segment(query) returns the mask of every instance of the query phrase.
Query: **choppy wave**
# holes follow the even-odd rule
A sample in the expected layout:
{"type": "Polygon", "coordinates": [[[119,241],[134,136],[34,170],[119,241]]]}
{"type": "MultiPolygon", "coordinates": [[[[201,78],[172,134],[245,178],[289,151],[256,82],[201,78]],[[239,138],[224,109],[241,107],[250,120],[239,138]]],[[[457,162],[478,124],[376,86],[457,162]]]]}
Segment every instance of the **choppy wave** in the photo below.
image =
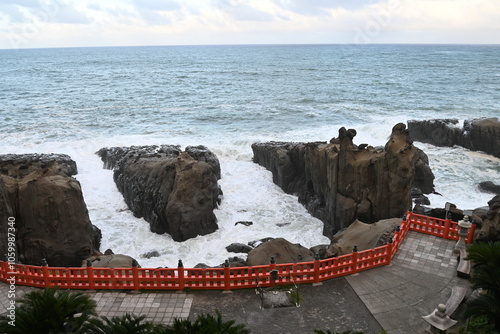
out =
{"type": "MultiPolygon", "coordinates": [[[[0,153],[67,153],[77,162],[82,186],[92,222],[103,230],[102,248],[132,255],[144,266],[175,266],[181,258],[187,267],[203,262],[209,265],[221,264],[229,255],[224,248],[232,242],[245,242],[264,237],[283,237],[308,247],[329,241],[321,235],[322,223],[308,214],[295,197],[284,194],[273,182],[269,172],[252,163],[251,143],[259,141],[327,141],[336,136],[340,127],[355,128],[358,134],[353,141],[358,144],[385,145],[394,124],[412,119],[498,117],[500,96],[500,47],[434,46],[259,46],[237,47],[206,47],[91,48],[0,51],[0,130],[2,141],[0,153]],[[127,146],[144,144],[206,145],[220,157],[223,175],[220,183],[225,194],[222,205],[216,212],[220,227],[217,232],[181,243],[174,242],[168,235],[157,235],[150,232],[148,223],[133,216],[114,185],[111,171],[102,169],[102,163],[94,153],[103,146],[127,146]],[[139,255],[155,249],[162,255],[158,258],[141,259],[139,255]],[[233,225],[237,220],[252,220],[253,226],[233,225]]],[[[466,209],[484,206],[494,195],[479,193],[476,187],[480,181],[500,179],[500,160],[487,155],[458,148],[441,148],[416,142],[428,155],[434,172],[437,195],[430,196],[433,206],[443,206],[447,201],[466,209]]]]}

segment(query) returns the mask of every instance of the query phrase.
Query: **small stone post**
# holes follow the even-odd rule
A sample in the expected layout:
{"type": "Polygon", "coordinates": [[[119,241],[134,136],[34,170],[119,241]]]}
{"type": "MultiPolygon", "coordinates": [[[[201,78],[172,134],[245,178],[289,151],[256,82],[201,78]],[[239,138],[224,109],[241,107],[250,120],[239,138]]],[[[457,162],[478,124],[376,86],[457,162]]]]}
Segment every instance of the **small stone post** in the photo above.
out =
{"type": "Polygon", "coordinates": [[[430,324],[430,328],[425,332],[431,334],[445,334],[448,329],[455,325],[457,321],[452,319],[446,315],[446,306],[443,304],[439,304],[435,310],[431,314],[421,317],[430,324]]]}
{"type": "Polygon", "coordinates": [[[468,236],[469,232],[469,230],[472,226],[473,225],[469,222],[469,218],[466,214],[466,216],[464,216],[463,220],[459,221],[458,225],[460,229],[459,230],[458,235],[459,233],[459,239],[456,244],[453,251],[458,254],[459,254],[461,250],[466,248],[466,244],[465,242],[468,236]]]}

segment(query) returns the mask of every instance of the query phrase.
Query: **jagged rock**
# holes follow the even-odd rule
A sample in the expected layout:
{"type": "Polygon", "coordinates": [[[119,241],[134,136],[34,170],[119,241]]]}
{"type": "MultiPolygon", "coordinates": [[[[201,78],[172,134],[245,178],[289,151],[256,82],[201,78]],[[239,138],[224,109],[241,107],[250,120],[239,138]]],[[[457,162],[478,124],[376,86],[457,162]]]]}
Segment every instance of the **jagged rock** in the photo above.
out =
{"type": "Polygon", "coordinates": [[[498,195],[488,202],[489,208],[485,218],[482,222],[482,227],[476,232],[475,237],[475,241],[500,241],[500,195],[498,195]]]}
{"type": "Polygon", "coordinates": [[[413,145],[404,124],[397,124],[393,129],[390,139],[382,150],[369,146],[361,151],[351,140],[356,134],[356,130],[340,128],[338,139],[332,139],[329,144],[323,142],[307,143],[294,143],[274,142],[253,144],[254,162],[265,167],[273,173],[273,181],[287,193],[298,195],[299,200],[312,215],[322,220],[325,225],[323,234],[330,237],[337,231],[349,225],[356,219],[371,223],[387,218],[400,217],[411,207],[411,198],[410,194],[412,186],[417,187],[416,180],[421,191],[433,192],[433,175],[429,167],[426,155],[413,145]]]}
{"type": "Polygon", "coordinates": [[[458,145],[474,151],[482,151],[500,158],[500,123],[498,118],[483,118],[479,119],[465,120],[463,127],[459,127],[459,123],[457,119],[443,119],[419,121],[420,120],[412,120],[408,121],[408,129],[413,140],[432,144],[438,146],[450,146],[458,145]]]}
{"type": "Polygon", "coordinates": [[[319,255],[320,259],[325,259],[326,257],[326,253],[329,246],[329,245],[324,244],[326,245],[318,245],[310,248],[311,252],[316,255],[317,254],[319,255]]]}
{"type": "MultiPolygon", "coordinates": [[[[244,267],[248,266],[246,260],[235,256],[236,257],[228,258],[227,263],[228,266],[231,267],[244,267]]],[[[225,263],[223,264],[221,264],[220,267],[223,267],[227,264],[225,263]]]]}
{"type": "Polygon", "coordinates": [[[155,257],[159,257],[160,255],[161,254],[157,251],[151,251],[146,253],[145,253],[140,256],[142,258],[151,259],[149,258],[155,257]]]}
{"type": "Polygon", "coordinates": [[[232,243],[232,244],[226,247],[226,249],[228,252],[237,253],[247,253],[249,252],[254,248],[247,245],[239,243],[232,243]]]}
{"type": "MultiPolygon", "coordinates": [[[[93,229],[83,197],[80,183],[71,176],[77,173],[76,163],[69,156],[61,154],[26,154],[20,155],[9,154],[0,156],[0,217],[2,221],[7,222],[9,217],[15,218],[17,256],[19,261],[26,264],[40,265],[44,257],[50,266],[79,266],[82,260],[90,255],[94,250],[98,235],[94,235],[93,229]]],[[[0,252],[6,254],[6,241],[7,223],[0,224],[0,252]]]]}
{"type": "Polygon", "coordinates": [[[483,181],[485,182],[481,182],[478,184],[478,188],[481,192],[492,193],[498,195],[500,195],[500,185],[496,185],[496,184],[490,181],[483,181]]]}
{"type": "Polygon", "coordinates": [[[276,239],[268,241],[253,249],[249,252],[247,262],[248,266],[253,266],[269,264],[272,256],[278,264],[287,263],[309,262],[314,260],[314,256],[313,252],[299,244],[293,244],[282,238],[276,238],[276,239]]]}
{"type": "Polygon", "coordinates": [[[220,190],[217,184],[220,168],[217,157],[203,146],[189,147],[187,152],[182,152],[178,146],[161,145],[163,146],[152,146],[103,148],[97,152],[107,168],[114,168],[114,180],[119,190],[123,195],[126,203],[136,217],[142,217],[149,222],[151,231],[160,234],[169,233],[175,241],[183,241],[201,235],[212,233],[218,228],[214,210],[220,200],[220,190]]]}
{"type": "Polygon", "coordinates": [[[99,251],[100,249],[101,241],[102,237],[102,233],[100,229],[97,226],[93,225],[92,226],[93,233],[92,242],[92,247],[93,251],[99,251]]]}
{"type": "Polygon", "coordinates": [[[271,237],[269,237],[261,239],[257,240],[251,241],[247,244],[253,248],[257,247],[261,245],[266,242],[273,240],[275,239],[271,237]]]}
{"type": "MultiPolygon", "coordinates": [[[[417,204],[413,209],[413,213],[424,215],[441,219],[445,219],[449,217],[446,217],[447,213],[445,208],[430,208],[417,204]]],[[[455,204],[450,203],[450,210],[448,211],[448,215],[451,220],[458,222],[464,218],[463,210],[457,208],[455,204]]]]}
{"type": "Polygon", "coordinates": [[[139,263],[133,258],[127,255],[120,254],[116,254],[108,255],[98,254],[100,255],[95,255],[83,261],[82,263],[82,267],[87,267],[87,260],[91,262],[93,267],[100,268],[130,268],[134,266],[140,267],[139,263]]]}
{"type": "Polygon", "coordinates": [[[253,225],[253,222],[249,221],[239,221],[235,223],[235,226],[239,224],[243,225],[248,227],[249,226],[253,225]]]}
{"type": "Polygon", "coordinates": [[[431,204],[429,198],[426,196],[424,194],[421,189],[412,187],[411,192],[411,196],[415,204],[424,205],[429,205],[431,204]]]}

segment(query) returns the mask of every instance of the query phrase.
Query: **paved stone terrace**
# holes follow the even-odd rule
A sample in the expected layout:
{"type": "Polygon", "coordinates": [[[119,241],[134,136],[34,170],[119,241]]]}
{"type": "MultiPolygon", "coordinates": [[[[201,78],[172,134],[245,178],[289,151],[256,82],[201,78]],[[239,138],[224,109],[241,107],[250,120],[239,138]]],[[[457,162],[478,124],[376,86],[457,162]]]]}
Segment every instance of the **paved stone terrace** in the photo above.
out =
{"type": "Polygon", "coordinates": [[[455,241],[448,240],[415,232],[409,232],[390,266],[386,266],[370,270],[346,277],[351,286],[383,328],[390,334],[402,334],[421,333],[429,327],[421,317],[430,313],[441,303],[445,304],[450,295],[452,287],[456,285],[466,287],[470,286],[467,280],[456,276],[457,260],[453,252],[455,241]]]}
{"type": "MultiPolygon", "coordinates": [[[[97,313],[101,316],[105,316],[109,318],[116,316],[121,316],[127,313],[132,313],[136,315],[146,315],[148,320],[160,323],[168,324],[172,322],[174,318],[188,318],[193,300],[194,299],[184,292],[175,292],[169,291],[161,293],[145,293],[133,294],[129,292],[107,291],[87,291],[83,290],[87,293],[97,302],[97,313]]],[[[0,314],[5,313],[9,305],[8,292],[9,286],[1,281],[0,286],[1,309],[0,314]]],[[[35,288],[20,286],[16,286],[15,294],[17,299],[21,298],[25,293],[37,289],[35,288]]]]}
{"type": "MultiPolygon", "coordinates": [[[[145,314],[149,320],[168,324],[176,317],[182,318],[193,317],[202,312],[210,312],[221,308],[225,319],[235,319],[239,323],[245,323],[256,333],[265,333],[271,328],[278,329],[282,333],[312,333],[311,328],[330,328],[339,331],[350,329],[363,330],[367,333],[379,333],[381,327],[391,334],[403,334],[422,333],[428,326],[421,317],[432,312],[439,303],[445,303],[449,296],[454,285],[468,286],[468,281],[456,276],[457,259],[452,253],[455,242],[415,232],[409,232],[391,265],[368,270],[357,274],[327,281],[320,287],[305,286],[301,288],[305,299],[300,308],[267,310],[261,310],[258,306],[260,302],[253,289],[236,290],[231,294],[224,294],[219,291],[195,291],[187,293],[171,291],[134,294],[123,292],[88,292],[96,301],[98,314],[106,317],[119,316],[127,312],[139,315],[145,314]]],[[[0,282],[0,313],[5,313],[9,301],[7,295],[9,288],[8,284],[0,282]]],[[[18,297],[35,288],[16,286],[16,295],[18,297]]]]}

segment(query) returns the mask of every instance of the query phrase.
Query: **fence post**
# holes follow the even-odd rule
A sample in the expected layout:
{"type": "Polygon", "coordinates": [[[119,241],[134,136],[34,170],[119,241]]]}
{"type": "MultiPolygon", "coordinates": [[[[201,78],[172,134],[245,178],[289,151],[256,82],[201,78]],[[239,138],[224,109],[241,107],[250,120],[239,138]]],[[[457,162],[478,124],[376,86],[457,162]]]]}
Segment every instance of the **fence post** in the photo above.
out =
{"type": "Polygon", "coordinates": [[[140,285],[138,271],[138,265],[137,261],[134,260],[132,263],[133,282],[134,284],[134,291],[139,291],[140,285]]]}
{"type": "Polygon", "coordinates": [[[87,274],[89,285],[89,289],[91,290],[95,290],[94,279],[94,274],[93,270],[92,261],[88,260],[87,261],[87,274]]]}
{"type": "Polygon", "coordinates": [[[184,268],[182,260],[179,260],[178,263],[178,270],[179,288],[180,291],[183,291],[185,287],[184,274],[184,268]]]}
{"type": "Polygon", "coordinates": [[[276,269],[276,265],[275,258],[273,257],[271,257],[270,262],[270,267],[269,265],[270,273],[270,283],[271,287],[274,287],[277,279],[279,277],[277,277],[278,272],[276,269]]]}
{"type": "Polygon", "coordinates": [[[389,255],[388,258],[387,265],[390,265],[392,260],[393,248],[393,239],[391,236],[388,240],[387,246],[388,254],[389,255]]]}
{"type": "Polygon", "coordinates": [[[358,260],[358,246],[354,244],[352,254],[352,258],[353,274],[358,272],[357,264],[358,260]]]}
{"type": "Polygon", "coordinates": [[[319,273],[320,269],[320,257],[319,253],[317,253],[315,254],[314,263],[314,276],[313,285],[319,285],[320,283],[319,273]]]}
{"type": "Polygon", "coordinates": [[[224,281],[225,291],[230,291],[230,281],[231,275],[230,271],[229,262],[228,260],[225,260],[224,267],[224,281]]]}
{"type": "Polygon", "coordinates": [[[42,261],[42,270],[44,281],[45,286],[46,288],[50,287],[49,273],[48,264],[45,258],[43,258],[42,261]]]}
{"type": "Polygon", "coordinates": [[[445,221],[444,236],[442,236],[446,239],[449,239],[449,232],[451,224],[451,214],[448,213],[448,214],[445,221]]]}

